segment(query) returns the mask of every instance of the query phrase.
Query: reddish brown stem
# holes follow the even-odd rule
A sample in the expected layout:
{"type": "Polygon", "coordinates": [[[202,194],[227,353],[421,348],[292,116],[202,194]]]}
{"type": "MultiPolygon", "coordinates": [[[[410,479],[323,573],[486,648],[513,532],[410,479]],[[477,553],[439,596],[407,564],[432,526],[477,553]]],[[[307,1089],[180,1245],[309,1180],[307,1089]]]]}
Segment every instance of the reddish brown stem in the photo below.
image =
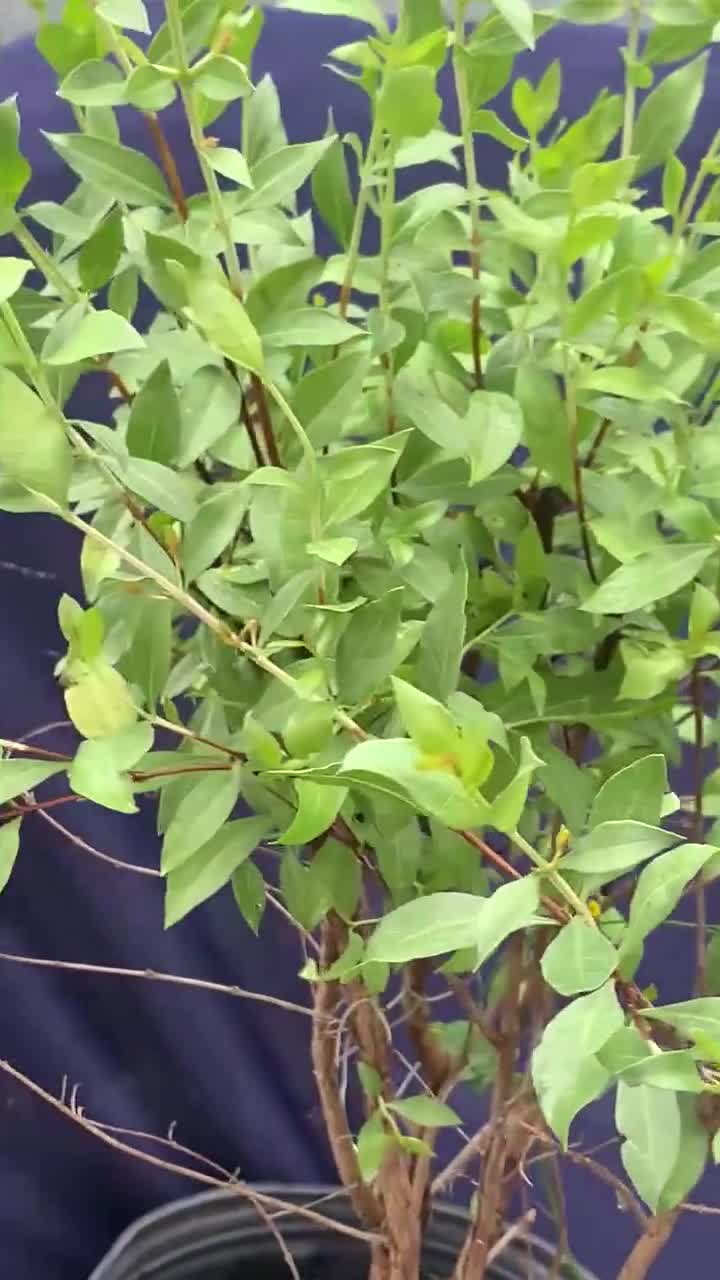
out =
{"type": "Polygon", "coordinates": [[[183,223],[187,222],[189,215],[187,201],[174,156],[158,117],[155,113],[146,113],[144,117],[155,146],[164,176],[179,218],[183,223]]]}
{"type": "Polygon", "coordinates": [[[644,1280],[652,1266],[670,1238],[679,1216],[679,1209],[674,1211],[652,1217],[648,1222],[644,1233],[638,1240],[631,1251],[617,1276],[617,1280],[644,1280]]]}
{"type": "MultiPolygon", "coordinates": [[[[359,1221],[370,1228],[378,1228],[382,1221],[382,1211],[371,1188],[363,1182],[339,1086],[335,1054],[336,1034],[328,1025],[328,1020],[336,1017],[340,998],[340,989],[337,983],[319,981],[313,985],[314,1012],[311,1046],[312,1064],[319,1094],[326,1132],[339,1177],[348,1194],[359,1221]]],[[[337,928],[331,919],[323,921],[319,962],[321,970],[331,965],[341,951],[341,945],[337,928]]]]}
{"type": "Polygon", "coordinates": [[[271,465],[278,467],[283,467],[274,433],[270,411],[264,387],[260,378],[255,374],[251,374],[250,382],[253,404],[262,435],[268,459],[271,465]]]}

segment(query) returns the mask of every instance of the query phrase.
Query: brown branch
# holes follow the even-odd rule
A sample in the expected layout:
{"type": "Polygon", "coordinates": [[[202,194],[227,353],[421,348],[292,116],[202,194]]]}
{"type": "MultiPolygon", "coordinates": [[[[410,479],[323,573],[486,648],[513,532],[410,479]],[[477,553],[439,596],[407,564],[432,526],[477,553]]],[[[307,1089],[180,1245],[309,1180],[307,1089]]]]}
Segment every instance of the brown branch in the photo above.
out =
{"type": "Polygon", "coordinates": [[[207,980],[191,978],[148,969],[133,969],[23,956],[0,952],[0,960],[30,966],[145,980],[188,987],[266,1004],[308,1017],[315,1018],[315,1014],[307,1007],[266,994],[250,991],[235,985],[221,984],[207,980]]]}
{"type": "Polygon", "coordinates": [[[407,966],[404,977],[403,1002],[406,1014],[408,1031],[416,1052],[425,1081],[433,1095],[439,1091],[452,1072],[454,1064],[450,1055],[445,1051],[431,1028],[427,1003],[425,999],[425,985],[429,969],[429,962],[421,959],[410,962],[407,966]]]}
{"type": "Polygon", "coordinates": [[[491,1265],[513,1241],[526,1234],[534,1224],[536,1217],[536,1209],[529,1209],[518,1219],[510,1225],[488,1252],[488,1264],[491,1265]]]}
{"type": "Polygon", "coordinates": [[[15,800],[8,803],[8,810],[14,815],[24,815],[43,812],[56,807],[75,802],[83,802],[85,798],[74,794],[69,794],[43,801],[31,801],[27,803],[19,803],[15,800]]]}
{"type": "Polygon", "coordinates": [[[340,1221],[336,1222],[305,1206],[292,1204],[274,1196],[258,1191],[244,1183],[232,1180],[228,1181],[160,1158],[123,1142],[76,1110],[55,1097],[6,1061],[0,1060],[0,1070],[79,1126],[110,1147],[152,1166],[202,1184],[235,1193],[248,1200],[259,1203],[267,1210],[293,1214],[313,1222],[325,1230],[341,1233],[371,1245],[378,1239],[375,1235],[340,1221]]]}
{"type": "MultiPolygon", "coordinates": [[[[382,1211],[371,1189],[363,1182],[355,1149],[350,1132],[345,1106],[339,1089],[335,1058],[335,1034],[328,1027],[328,1021],[336,1018],[340,995],[338,983],[319,981],[313,985],[314,1013],[311,1047],[312,1064],[318,1090],[326,1132],[340,1180],[347,1190],[358,1220],[373,1228],[380,1228],[382,1221],[382,1211]]],[[[340,954],[341,944],[332,920],[326,919],[322,926],[320,969],[328,968],[340,954]]]]}
{"type": "Polygon", "coordinates": [[[268,459],[271,465],[278,467],[283,467],[274,433],[270,411],[264,387],[260,378],[255,374],[250,374],[250,385],[252,393],[252,400],[263,438],[268,459]]]}
{"type": "Polygon", "coordinates": [[[263,457],[254,423],[252,419],[246,397],[243,395],[242,401],[241,418],[250,440],[252,451],[258,468],[265,466],[265,458],[263,457]]]}
{"type": "Polygon", "coordinates": [[[680,1211],[676,1209],[670,1212],[654,1216],[648,1220],[644,1233],[636,1242],[617,1276],[617,1280],[644,1280],[653,1264],[663,1249],[671,1235],[679,1216],[680,1211]]]}
{"type": "Polygon", "coordinates": [[[153,140],[164,176],[175,207],[181,222],[186,223],[189,217],[189,211],[185,194],[175,159],[173,153],[158,117],[154,112],[143,113],[145,121],[153,140]]]}
{"type": "Polygon", "coordinates": [[[630,1189],[621,1178],[600,1162],[585,1154],[570,1148],[562,1152],[563,1158],[579,1166],[586,1168],[613,1190],[618,1200],[634,1217],[641,1231],[646,1231],[650,1220],[639,1202],[630,1189]]]}
{"type": "Polygon", "coordinates": [[[456,1154],[448,1164],[436,1177],[432,1182],[430,1190],[433,1197],[445,1192],[462,1172],[467,1164],[475,1154],[484,1155],[491,1138],[495,1122],[488,1122],[472,1136],[469,1140],[456,1154]]]}
{"type": "Polygon", "coordinates": [[[470,992],[467,982],[455,975],[447,975],[446,980],[458,1003],[470,1022],[490,1044],[497,1048],[501,1045],[501,1037],[490,1024],[470,992]]]}

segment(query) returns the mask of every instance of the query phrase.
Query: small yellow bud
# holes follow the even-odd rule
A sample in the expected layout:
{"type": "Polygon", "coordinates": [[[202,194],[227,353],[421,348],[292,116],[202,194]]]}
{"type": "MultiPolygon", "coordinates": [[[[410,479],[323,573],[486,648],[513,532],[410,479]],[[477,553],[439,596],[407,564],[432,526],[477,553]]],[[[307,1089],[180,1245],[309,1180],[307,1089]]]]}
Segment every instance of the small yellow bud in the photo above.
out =
{"type": "Polygon", "coordinates": [[[322,294],[317,292],[312,295],[312,302],[314,306],[318,307],[322,307],[326,306],[326,300],[322,294]]]}
{"type": "Polygon", "coordinates": [[[558,856],[566,851],[570,842],[570,833],[567,827],[563,825],[560,828],[557,835],[555,843],[555,851],[558,856]]]}
{"type": "Polygon", "coordinates": [[[602,913],[602,908],[599,902],[595,899],[590,899],[588,902],[588,908],[590,913],[594,919],[598,919],[602,913]]]}

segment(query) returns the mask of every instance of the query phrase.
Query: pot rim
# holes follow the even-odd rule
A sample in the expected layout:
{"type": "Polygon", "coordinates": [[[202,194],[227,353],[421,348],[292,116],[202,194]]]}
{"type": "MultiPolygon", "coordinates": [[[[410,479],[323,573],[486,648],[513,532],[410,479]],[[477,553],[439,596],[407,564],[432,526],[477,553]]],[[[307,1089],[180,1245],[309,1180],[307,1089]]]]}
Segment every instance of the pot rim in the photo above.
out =
{"type": "MultiPolygon", "coordinates": [[[[183,1197],[148,1212],[127,1227],[91,1274],[88,1280],[116,1280],[115,1268],[125,1262],[128,1251],[136,1252],[138,1269],[153,1263],[152,1255],[158,1244],[156,1237],[164,1229],[181,1237],[183,1226],[218,1235],[240,1235],[246,1243],[255,1236],[266,1245],[271,1238],[267,1226],[250,1201],[231,1190],[217,1189],[183,1197]]],[[[251,1184],[254,1189],[294,1203],[309,1203],[328,1196],[321,1210],[341,1220],[352,1221],[352,1213],[341,1188],[330,1184],[284,1184],[260,1182],[251,1184]]],[[[442,1201],[434,1207],[431,1221],[437,1223],[437,1231],[429,1233],[432,1243],[450,1259],[457,1253],[464,1237],[468,1218],[466,1209],[442,1201]]],[[[539,1280],[555,1258],[550,1242],[529,1232],[523,1235],[522,1242],[510,1242],[502,1257],[517,1266],[526,1253],[525,1244],[531,1242],[534,1260],[533,1275],[539,1280]]],[[[323,1228],[306,1219],[288,1215],[281,1228],[288,1245],[310,1243],[325,1234],[323,1228]]],[[[571,1261],[561,1273],[568,1280],[596,1280],[593,1274],[571,1261]]],[[[338,1233],[336,1239],[347,1252],[356,1252],[363,1247],[360,1243],[338,1233]]],[[[175,1239],[175,1247],[185,1256],[189,1251],[189,1240],[175,1239]]],[[[171,1259],[167,1254],[159,1265],[166,1265],[171,1259]]],[[[138,1276],[153,1273],[138,1270],[138,1276]]],[[[118,1280],[126,1273],[117,1272],[118,1280]]]]}

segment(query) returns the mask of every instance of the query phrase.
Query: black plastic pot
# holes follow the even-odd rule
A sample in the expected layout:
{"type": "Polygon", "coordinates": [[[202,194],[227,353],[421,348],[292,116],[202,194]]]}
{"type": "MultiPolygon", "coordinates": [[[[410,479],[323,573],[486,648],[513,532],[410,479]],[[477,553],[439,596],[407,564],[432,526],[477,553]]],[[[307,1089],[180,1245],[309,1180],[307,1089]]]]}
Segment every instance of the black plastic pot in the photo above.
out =
{"type": "MultiPolygon", "coordinates": [[[[288,1280],[289,1273],[275,1238],[248,1202],[231,1193],[211,1192],[176,1202],[148,1215],[125,1232],[89,1280],[288,1280]]],[[[302,1280],[366,1280],[368,1256],[363,1244],[294,1215],[277,1220],[285,1241],[293,1255],[302,1280]]],[[[466,1232],[467,1218],[464,1212],[451,1206],[440,1206],[435,1210],[427,1229],[423,1256],[423,1275],[431,1279],[449,1277],[466,1232]]],[[[553,1253],[548,1244],[533,1237],[508,1245],[491,1269],[492,1280],[547,1280],[553,1253]]],[[[329,1193],[327,1187],[257,1187],[293,1203],[310,1203],[329,1193]]],[[[337,1221],[353,1222],[351,1210],[341,1194],[319,1205],[323,1214],[337,1221]]],[[[589,1273],[571,1264],[561,1272],[561,1280],[595,1280],[589,1273]]]]}

